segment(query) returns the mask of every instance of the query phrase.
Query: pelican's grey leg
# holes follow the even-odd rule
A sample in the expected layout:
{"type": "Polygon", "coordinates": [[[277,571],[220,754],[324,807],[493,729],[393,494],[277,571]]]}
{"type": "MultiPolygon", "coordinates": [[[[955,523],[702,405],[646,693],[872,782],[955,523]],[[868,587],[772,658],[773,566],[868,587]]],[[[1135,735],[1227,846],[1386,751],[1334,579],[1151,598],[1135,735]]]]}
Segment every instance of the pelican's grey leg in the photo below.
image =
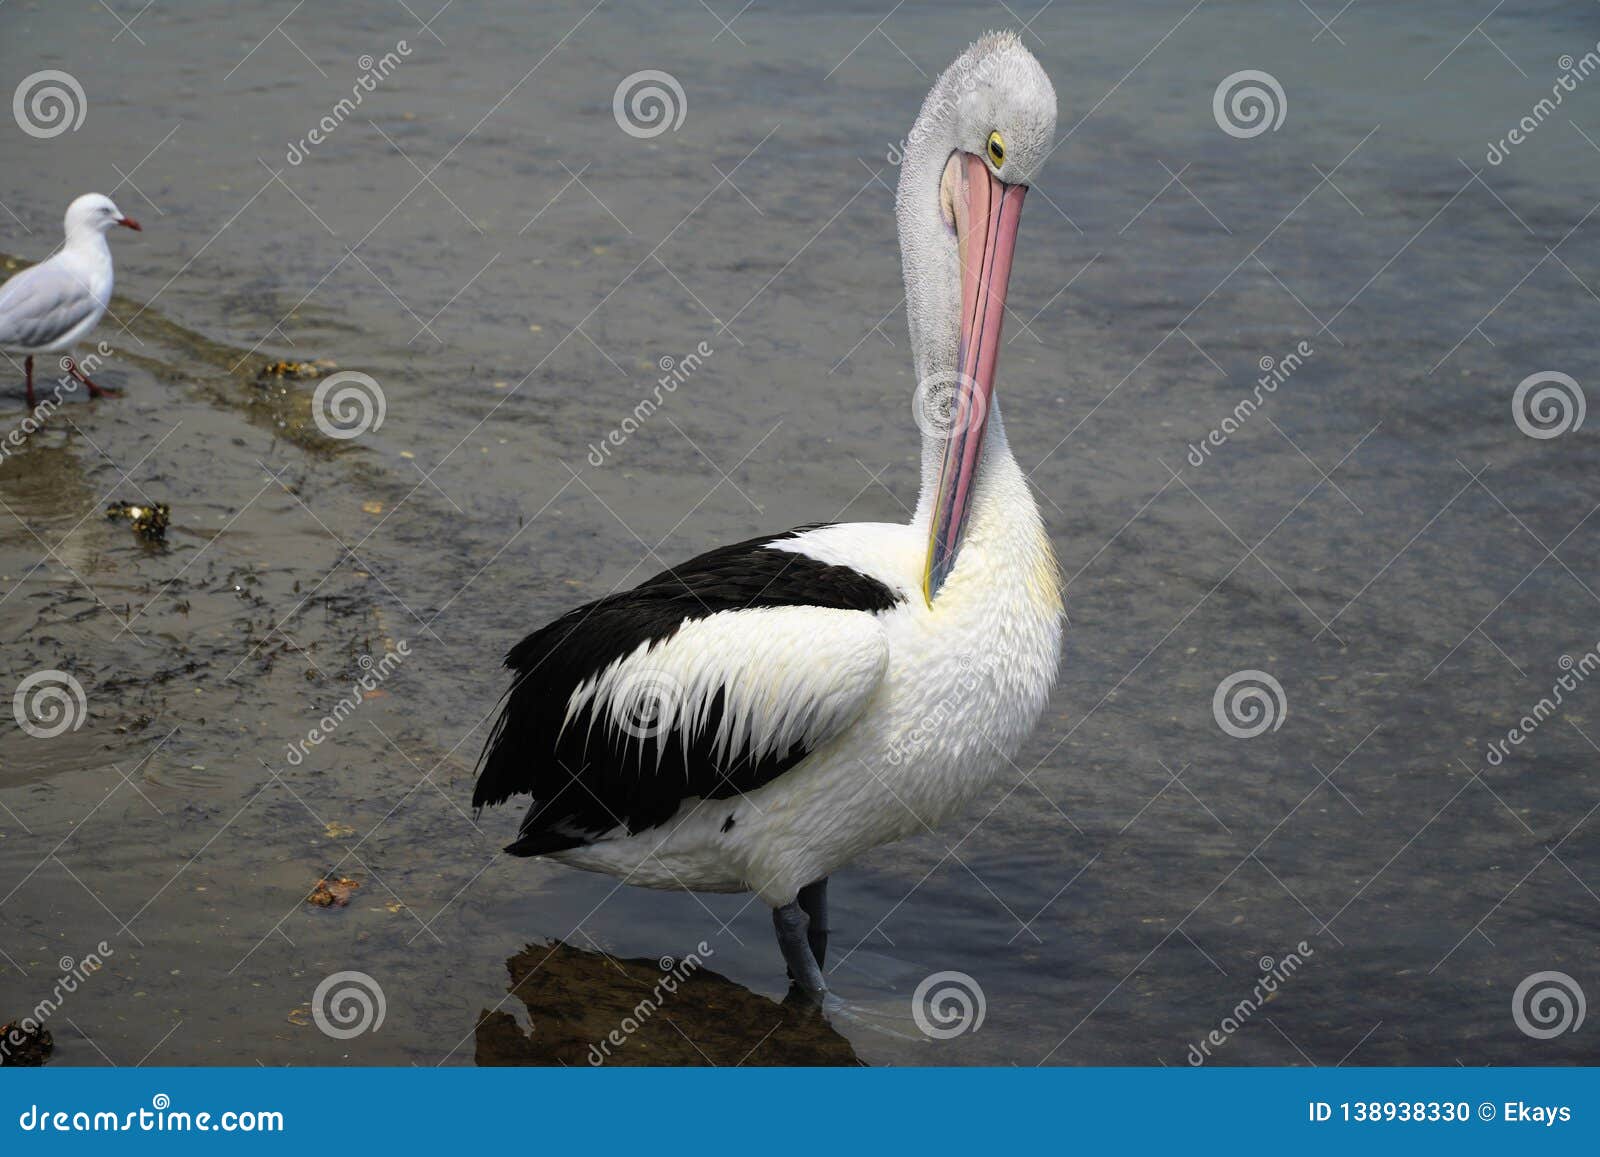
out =
{"type": "Polygon", "coordinates": [[[827,896],[828,881],[825,877],[804,887],[799,891],[797,901],[809,919],[807,937],[813,955],[819,967],[825,966],[829,930],[827,896]]]}
{"type": "Polygon", "coordinates": [[[775,932],[791,978],[799,989],[814,1003],[821,1005],[827,995],[827,986],[808,939],[809,918],[797,900],[774,910],[773,915],[775,932]]]}

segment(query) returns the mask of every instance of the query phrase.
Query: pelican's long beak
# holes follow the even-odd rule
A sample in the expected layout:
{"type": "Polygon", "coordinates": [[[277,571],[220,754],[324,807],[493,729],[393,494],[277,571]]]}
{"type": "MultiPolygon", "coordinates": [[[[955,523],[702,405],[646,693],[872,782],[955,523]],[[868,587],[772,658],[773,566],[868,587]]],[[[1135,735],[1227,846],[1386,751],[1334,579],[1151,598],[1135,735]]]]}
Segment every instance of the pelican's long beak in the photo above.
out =
{"type": "Polygon", "coordinates": [[[982,449],[1000,346],[1005,300],[1026,186],[1006,184],[993,175],[981,157],[957,151],[946,166],[941,194],[955,220],[962,284],[957,378],[950,416],[950,426],[935,499],[923,590],[930,606],[954,566],[963,537],[982,449]]]}

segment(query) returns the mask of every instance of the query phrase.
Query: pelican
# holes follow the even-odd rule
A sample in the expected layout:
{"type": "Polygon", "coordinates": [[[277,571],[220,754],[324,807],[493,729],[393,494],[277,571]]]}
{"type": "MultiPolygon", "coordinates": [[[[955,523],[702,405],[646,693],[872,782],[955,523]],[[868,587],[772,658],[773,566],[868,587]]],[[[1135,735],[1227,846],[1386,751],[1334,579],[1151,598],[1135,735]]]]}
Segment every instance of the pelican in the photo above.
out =
{"type": "Polygon", "coordinates": [[[15,275],[0,287],[0,349],[24,353],[27,404],[34,409],[33,358],[36,353],[66,352],[61,366],[95,398],[120,392],[98,385],[83,374],[71,356],[72,348],[97,326],[109,305],[114,282],[112,256],[105,234],[116,225],[140,232],[140,223],[122,213],[108,196],[91,192],[71,201],[64,218],[65,245],[53,256],[15,275]]]}
{"type": "Polygon", "coordinates": [[[826,894],[829,874],[868,850],[939,824],[963,810],[1017,753],[1041,714],[1057,674],[1064,610],[1060,573],[1027,481],[1009,449],[994,389],[1007,287],[1024,195],[1053,141],[1057,101],[1047,74],[1015,35],[993,32],[978,40],[938,79],[906,140],[896,201],[907,310],[919,399],[938,421],[922,421],[921,494],[910,524],[847,523],[806,526],[714,549],[626,590],[576,608],[524,638],[505,659],[514,677],[481,759],[474,807],[533,796],[509,854],[540,856],[652,888],[755,893],[772,908],[776,935],[796,996],[830,1008],[824,969],[829,929],[826,894]]]}

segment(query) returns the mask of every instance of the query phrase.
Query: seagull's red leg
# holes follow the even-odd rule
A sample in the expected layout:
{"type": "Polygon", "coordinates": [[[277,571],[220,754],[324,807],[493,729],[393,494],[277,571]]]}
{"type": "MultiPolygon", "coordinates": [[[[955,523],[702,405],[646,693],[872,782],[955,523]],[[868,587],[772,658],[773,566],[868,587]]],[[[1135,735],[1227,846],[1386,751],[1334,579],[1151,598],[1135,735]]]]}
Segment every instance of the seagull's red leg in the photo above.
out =
{"type": "Polygon", "coordinates": [[[35,409],[35,401],[33,381],[33,357],[30,355],[25,358],[25,372],[27,404],[30,410],[35,409]]]}
{"type": "Polygon", "coordinates": [[[63,363],[70,375],[87,387],[90,397],[97,398],[104,396],[117,397],[123,393],[120,389],[99,386],[79,370],[74,360],[69,357],[63,359],[63,363]]]}

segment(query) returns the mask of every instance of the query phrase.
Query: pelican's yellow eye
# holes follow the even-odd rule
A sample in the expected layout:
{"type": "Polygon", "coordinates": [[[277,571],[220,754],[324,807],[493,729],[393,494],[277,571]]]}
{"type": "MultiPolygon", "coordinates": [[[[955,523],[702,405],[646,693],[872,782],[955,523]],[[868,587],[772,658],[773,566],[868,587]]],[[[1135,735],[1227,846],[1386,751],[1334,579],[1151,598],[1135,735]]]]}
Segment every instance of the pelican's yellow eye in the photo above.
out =
{"type": "Polygon", "coordinates": [[[997,169],[1003,165],[1005,157],[1005,147],[1001,134],[996,130],[989,135],[987,143],[987,151],[990,159],[997,169]]]}

